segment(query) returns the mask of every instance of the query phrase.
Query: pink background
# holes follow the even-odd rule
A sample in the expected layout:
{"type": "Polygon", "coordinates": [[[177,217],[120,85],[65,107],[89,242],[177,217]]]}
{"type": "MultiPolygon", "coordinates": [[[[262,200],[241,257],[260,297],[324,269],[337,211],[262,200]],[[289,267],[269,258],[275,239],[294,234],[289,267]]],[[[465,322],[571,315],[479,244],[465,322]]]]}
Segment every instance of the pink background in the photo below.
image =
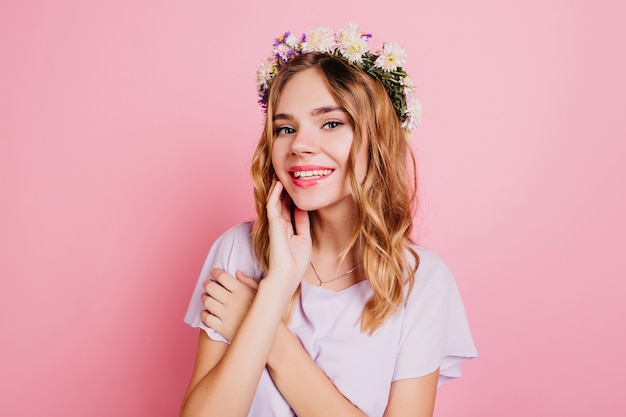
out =
{"type": "Polygon", "coordinates": [[[339,29],[352,20],[379,39],[397,41],[410,53],[407,68],[415,79],[424,109],[423,124],[413,138],[421,175],[422,206],[418,218],[420,242],[438,252],[456,273],[481,357],[464,365],[464,378],[444,385],[438,396],[436,416],[626,416],[626,302],[626,221],[626,173],[623,160],[626,156],[625,1],[518,0],[409,0],[338,5],[336,1],[295,2],[194,1],[12,1],[0,3],[0,416],[175,416],[192,368],[197,333],[181,322],[190,293],[211,242],[230,225],[253,216],[248,170],[249,160],[262,126],[253,83],[257,64],[266,56],[273,38],[288,28],[298,33],[323,24],[339,29]]]}

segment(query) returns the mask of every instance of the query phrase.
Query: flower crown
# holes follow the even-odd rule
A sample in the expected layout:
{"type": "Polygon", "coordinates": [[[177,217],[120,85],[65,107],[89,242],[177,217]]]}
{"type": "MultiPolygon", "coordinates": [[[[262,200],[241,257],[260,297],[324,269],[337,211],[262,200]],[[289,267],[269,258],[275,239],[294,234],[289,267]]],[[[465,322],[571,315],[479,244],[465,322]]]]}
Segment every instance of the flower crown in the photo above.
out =
{"type": "Polygon", "coordinates": [[[304,34],[299,38],[288,32],[274,40],[272,52],[266,61],[262,62],[257,72],[256,86],[259,96],[259,102],[266,114],[270,88],[273,78],[282,67],[293,58],[301,54],[311,52],[322,52],[334,56],[340,56],[359,68],[367,74],[381,82],[390,98],[403,129],[409,134],[420,124],[421,106],[418,100],[413,97],[414,86],[411,79],[402,67],[406,59],[406,52],[395,43],[383,43],[382,50],[371,52],[368,44],[371,34],[360,32],[356,23],[349,23],[344,29],[335,34],[329,27],[322,27],[311,30],[308,35],[304,34]]]}

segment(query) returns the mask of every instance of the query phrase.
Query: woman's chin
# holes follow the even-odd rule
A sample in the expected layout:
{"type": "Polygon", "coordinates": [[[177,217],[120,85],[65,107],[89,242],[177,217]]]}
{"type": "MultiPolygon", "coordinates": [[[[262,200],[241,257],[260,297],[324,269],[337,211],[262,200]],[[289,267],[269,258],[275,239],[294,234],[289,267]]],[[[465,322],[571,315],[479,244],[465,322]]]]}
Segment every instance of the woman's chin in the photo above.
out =
{"type": "Polygon", "coordinates": [[[311,202],[300,202],[294,201],[294,205],[300,210],[309,212],[310,211],[315,211],[319,209],[319,205],[311,204],[311,202]]]}

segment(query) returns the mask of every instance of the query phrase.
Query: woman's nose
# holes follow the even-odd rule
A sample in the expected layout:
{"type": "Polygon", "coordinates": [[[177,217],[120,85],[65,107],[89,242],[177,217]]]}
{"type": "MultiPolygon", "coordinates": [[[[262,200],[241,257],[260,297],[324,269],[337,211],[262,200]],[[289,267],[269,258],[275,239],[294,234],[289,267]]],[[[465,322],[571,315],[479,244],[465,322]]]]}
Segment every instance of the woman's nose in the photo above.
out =
{"type": "Polygon", "coordinates": [[[320,146],[317,134],[313,128],[301,127],[296,133],[291,143],[291,152],[294,154],[313,154],[319,151],[320,146]]]}

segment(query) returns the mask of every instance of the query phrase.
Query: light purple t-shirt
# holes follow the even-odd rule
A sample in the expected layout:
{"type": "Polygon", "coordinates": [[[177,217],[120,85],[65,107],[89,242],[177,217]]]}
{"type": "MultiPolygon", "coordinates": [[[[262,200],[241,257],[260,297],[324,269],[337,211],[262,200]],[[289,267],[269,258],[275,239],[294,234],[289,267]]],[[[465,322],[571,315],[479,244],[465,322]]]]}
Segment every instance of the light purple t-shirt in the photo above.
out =
{"type": "MultiPolygon", "coordinates": [[[[463,304],[452,274],[440,258],[426,249],[415,246],[421,261],[415,277],[415,285],[406,303],[371,335],[361,332],[359,319],[365,304],[373,293],[368,281],[361,281],[338,293],[302,282],[301,300],[296,305],[288,327],[298,338],[311,357],[335,385],[342,394],[368,416],[382,416],[387,404],[391,383],[396,380],[424,376],[440,368],[439,384],[460,376],[460,363],[477,355],[468,324],[463,304]]],[[[258,279],[262,278],[262,272],[254,257],[250,235],[252,223],[242,223],[226,231],[214,244],[209,253],[194,290],[185,319],[192,327],[203,328],[212,339],[227,342],[221,335],[203,324],[200,318],[202,283],[209,278],[210,268],[221,268],[233,275],[239,270],[258,279]]],[[[274,385],[266,369],[262,375],[249,415],[250,417],[287,416],[295,415],[274,385]]]]}

